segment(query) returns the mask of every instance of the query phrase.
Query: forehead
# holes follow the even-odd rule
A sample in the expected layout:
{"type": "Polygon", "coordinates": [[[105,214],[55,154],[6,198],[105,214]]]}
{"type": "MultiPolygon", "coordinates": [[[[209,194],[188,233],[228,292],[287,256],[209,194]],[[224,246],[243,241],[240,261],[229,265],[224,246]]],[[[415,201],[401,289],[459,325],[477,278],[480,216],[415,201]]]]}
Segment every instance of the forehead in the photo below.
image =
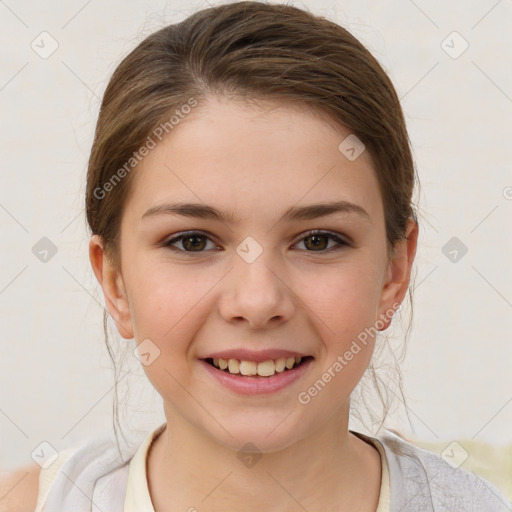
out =
{"type": "Polygon", "coordinates": [[[349,160],[338,147],[351,133],[349,129],[334,122],[320,112],[302,106],[265,101],[251,103],[220,97],[211,97],[186,116],[163,137],[135,169],[126,211],[130,215],[141,217],[148,208],[165,201],[186,201],[201,202],[239,212],[242,217],[282,212],[292,204],[346,200],[363,205],[372,217],[383,213],[378,184],[369,154],[365,150],[356,160],[349,160]]]}

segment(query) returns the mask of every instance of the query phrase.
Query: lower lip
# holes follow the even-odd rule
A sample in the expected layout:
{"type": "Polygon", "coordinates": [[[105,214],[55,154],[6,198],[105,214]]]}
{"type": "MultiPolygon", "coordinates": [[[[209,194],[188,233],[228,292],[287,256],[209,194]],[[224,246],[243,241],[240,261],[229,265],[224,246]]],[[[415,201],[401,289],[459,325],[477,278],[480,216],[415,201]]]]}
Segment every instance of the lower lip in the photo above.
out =
{"type": "Polygon", "coordinates": [[[224,386],[233,391],[241,394],[248,395],[267,394],[276,392],[290,385],[301,377],[308,369],[314,359],[310,358],[295,368],[277,373],[270,377],[248,376],[242,376],[239,374],[232,374],[216,368],[204,360],[199,360],[203,367],[219,382],[224,386]]]}

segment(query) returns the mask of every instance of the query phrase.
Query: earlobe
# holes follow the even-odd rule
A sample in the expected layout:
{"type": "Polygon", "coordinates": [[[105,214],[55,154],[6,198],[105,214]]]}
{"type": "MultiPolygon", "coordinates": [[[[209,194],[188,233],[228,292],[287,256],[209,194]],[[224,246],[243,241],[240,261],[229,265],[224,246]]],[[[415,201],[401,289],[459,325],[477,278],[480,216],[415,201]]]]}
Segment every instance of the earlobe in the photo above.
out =
{"type": "Polygon", "coordinates": [[[99,235],[93,235],[89,243],[89,256],[92,268],[97,279],[103,290],[106,308],[114,321],[121,336],[126,339],[132,339],[134,336],[130,310],[123,278],[120,270],[116,268],[105,254],[102,240],[99,235]]]}
{"type": "Polygon", "coordinates": [[[411,270],[416,253],[418,233],[418,224],[413,218],[409,218],[406,227],[406,239],[399,241],[395,247],[395,252],[387,267],[385,281],[382,290],[379,308],[379,323],[385,325],[378,330],[384,330],[388,328],[391,322],[393,314],[402,302],[408,290],[411,270]]]}

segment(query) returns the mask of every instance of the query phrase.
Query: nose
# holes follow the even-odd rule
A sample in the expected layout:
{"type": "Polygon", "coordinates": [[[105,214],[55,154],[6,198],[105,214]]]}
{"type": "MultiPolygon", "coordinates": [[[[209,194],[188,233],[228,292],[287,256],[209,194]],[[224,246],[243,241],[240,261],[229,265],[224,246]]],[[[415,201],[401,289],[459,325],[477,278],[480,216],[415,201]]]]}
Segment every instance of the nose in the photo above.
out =
{"type": "Polygon", "coordinates": [[[266,250],[261,255],[254,261],[249,263],[237,255],[234,259],[234,267],[224,284],[224,288],[220,302],[220,312],[225,321],[231,323],[247,323],[251,329],[263,329],[277,326],[291,319],[295,310],[295,296],[282,270],[266,256],[266,250]]]}

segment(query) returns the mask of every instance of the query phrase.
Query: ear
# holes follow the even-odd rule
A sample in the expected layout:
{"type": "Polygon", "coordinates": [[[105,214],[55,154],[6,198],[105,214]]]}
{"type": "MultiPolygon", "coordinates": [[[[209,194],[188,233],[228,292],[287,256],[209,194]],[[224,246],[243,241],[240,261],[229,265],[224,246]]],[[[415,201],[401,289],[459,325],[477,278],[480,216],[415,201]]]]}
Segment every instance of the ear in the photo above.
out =
{"type": "Polygon", "coordinates": [[[388,328],[392,319],[392,312],[397,309],[399,304],[401,304],[408,289],[410,277],[411,269],[416,253],[418,234],[418,224],[411,216],[406,223],[406,239],[396,243],[394,253],[388,264],[382,290],[378,309],[380,321],[379,323],[385,325],[378,330],[384,330],[388,328]]]}
{"type": "Polygon", "coordinates": [[[130,310],[124,283],[120,269],[115,268],[113,264],[105,254],[101,237],[98,235],[93,235],[89,243],[89,257],[95,275],[103,290],[106,306],[121,336],[126,339],[132,339],[134,336],[130,310]]]}

